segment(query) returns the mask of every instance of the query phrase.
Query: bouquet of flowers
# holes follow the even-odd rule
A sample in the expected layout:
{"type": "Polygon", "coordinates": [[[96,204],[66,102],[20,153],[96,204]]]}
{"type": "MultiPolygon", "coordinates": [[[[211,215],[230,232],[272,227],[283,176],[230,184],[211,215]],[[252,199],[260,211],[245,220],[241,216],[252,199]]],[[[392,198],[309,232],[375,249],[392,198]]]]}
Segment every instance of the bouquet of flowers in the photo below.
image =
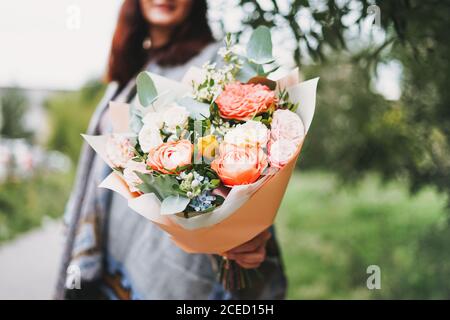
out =
{"type": "MultiPolygon", "coordinates": [[[[272,54],[272,43],[269,28],[260,27],[253,31],[244,53],[238,53],[228,35],[225,40],[225,47],[219,50],[224,62],[217,64],[206,63],[202,69],[191,68],[181,83],[147,72],[140,73],[137,78],[137,97],[130,105],[111,101],[109,109],[113,130],[108,136],[83,136],[114,171],[99,186],[118,192],[128,200],[129,207],[158,225],[171,235],[174,242],[187,252],[221,254],[251,239],[272,224],[281,201],[314,113],[317,79],[299,83],[299,74],[297,68],[275,82],[267,76],[278,68],[272,54]]],[[[228,272],[233,267],[226,259],[221,274],[223,282],[229,287],[243,287],[245,278],[228,272]]]]}

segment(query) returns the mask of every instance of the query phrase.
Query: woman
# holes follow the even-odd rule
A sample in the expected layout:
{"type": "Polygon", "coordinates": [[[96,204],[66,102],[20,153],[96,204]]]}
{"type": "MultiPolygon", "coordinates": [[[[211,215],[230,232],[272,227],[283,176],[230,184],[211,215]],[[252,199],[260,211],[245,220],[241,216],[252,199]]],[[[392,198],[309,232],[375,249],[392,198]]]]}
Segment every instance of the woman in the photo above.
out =
{"type": "MultiPolygon", "coordinates": [[[[226,291],[217,281],[217,256],[197,254],[187,254],[173,244],[168,235],[144,218],[129,209],[125,200],[115,193],[96,187],[110,171],[90,148],[84,145],[79,165],[76,182],[64,217],[69,226],[66,249],[57,290],[57,298],[157,299],[236,299],[240,298],[263,299],[275,299],[284,298],[286,283],[277,246],[271,230],[262,233],[248,242],[228,252],[228,257],[234,260],[243,268],[257,268],[263,276],[254,278],[252,288],[232,292],[226,291]],[[76,277],[81,277],[80,285],[76,277]]],[[[207,61],[214,61],[220,45],[214,42],[206,17],[206,4],[204,0],[125,0],[121,9],[111,48],[107,78],[110,84],[92,119],[88,130],[88,134],[99,134],[109,131],[109,123],[106,106],[110,100],[129,102],[136,94],[134,77],[138,72],[145,69],[179,81],[190,65],[200,66],[207,61]]]]}

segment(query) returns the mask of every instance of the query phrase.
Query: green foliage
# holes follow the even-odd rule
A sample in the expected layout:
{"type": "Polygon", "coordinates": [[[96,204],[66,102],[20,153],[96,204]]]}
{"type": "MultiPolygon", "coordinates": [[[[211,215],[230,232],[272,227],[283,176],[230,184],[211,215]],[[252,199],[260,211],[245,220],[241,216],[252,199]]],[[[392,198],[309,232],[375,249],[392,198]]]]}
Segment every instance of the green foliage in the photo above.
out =
{"type": "Polygon", "coordinates": [[[143,107],[147,107],[151,105],[157,97],[158,93],[154,83],[150,75],[147,71],[139,73],[136,79],[137,91],[138,97],[140,102],[143,107]]]}
{"type": "Polygon", "coordinates": [[[248,42],[247,47],[246,53],[248,60],[254,63],[261,65],[273,62],[274,60],[272,53],[272,42],[271,38],[270,29],[264,26],[260,26],[254,30],[248,42]]]}
{"type": "MultiPolygon", "coordinates": [[[[294,0],[285,8],[280,8],[275,0],[265,2],[241,0],[240,4],[247,15],[244,25],[254,28],[261,25],[280,30],[295,39],[294,57],[297,64],[308,62],[302,70],[305,78],[321,75],[318,95],[317,112],[302,155],[304,166],[332,169],[346,181],[352,182],[369,172],[377,171],[386,179],[407,178],[412,192],[431,184],[448,195],[450,208],[450,115],[449,70],[450,43],[448,39],[450,2],[446,1],[375,1],[379,8],[381,27],[385,35],[381,42],[366,43],[363,49],[354,45],[359,42],[354,33],[350,38],[348,31],[355,26],[362,30],[362,23],[367,16],[375,13],[369,9],[374,2],[365,0],[323,1],[294,0]],[[389,102],[373,91],[373,81],[378,63],[393,61],[399,62],[402,67],[401,99],[397,102],[389,102]],[[312,15],[308,23],[311,28],[301,28],[298,12],[305,9],[312,15]],[[351,11],[354,23],[347,22],[351,11]],[[314,66],[311,62],[321,62],[314,66]]],[[[369,35],[358,34],[363,38],[369,35]]]]}
{"type": "Polygon", "coordinates": [[[0,243],[11,239],[19,233],[27,231],[32,228],[40,225],[44,217],[56,218],[62,215],[72,184],[72,174],[50,173],[36,173],[35,177],[26,180],[18,181],[10,181],[0,184],[0,243]]]}
{"type": "Polygon", "coordinates": [[[409,195],[406,186],[400,182],[384,184],[374,175],[369,176],[353,187],[342,188],[334,175],[324,172],[294,173],[277,217],[276,229],[284,259],[289,282],[288,297],[292,299],[414,299],[447,298],[450,293],[450,285],[447,278],[450,273],[450,229],[445,222],[445,209],[446,199],[430,189],[425,189],[413,197],[409,195]],[[367,290],[366,283],[368,276],[366,270],[369,265],[378,265],[381,269],[381,290],[367,290]]]}
{"type": "Polygon", "coordinates": [[[52,150],[57,150],[62,152],[69,156],[75,164],[78,159],[80,150],[83,140],[79,134],[85,133],[91,116],[97,104],[101,99],[104,89],[104,85],[98,81],[92,81],[80,90],[76,92],[61,93],[51,97],[46,102],[46,106],[48,111],[52,130],[48,142],[48,148],[52,150]]]}
{"type": "Polygon", "coordinates": [[[15,88],[10,88],[5,90],[1,93],[0,100],[0,136],[11,138],[22,138],[31,139],[33,134],[24,127],[24,117],[29,107],[29,102],[21,89],[15,88]]]}

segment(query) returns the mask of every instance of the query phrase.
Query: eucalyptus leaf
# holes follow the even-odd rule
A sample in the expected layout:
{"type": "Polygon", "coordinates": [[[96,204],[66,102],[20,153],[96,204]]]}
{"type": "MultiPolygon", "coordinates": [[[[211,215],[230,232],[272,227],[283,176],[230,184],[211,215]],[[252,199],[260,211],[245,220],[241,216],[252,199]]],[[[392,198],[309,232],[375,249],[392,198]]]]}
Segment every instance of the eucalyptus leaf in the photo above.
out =
{"type": "Polygon", "coordinates": [[[243,83],[245,83],[250,79],[258,75],[258,74],[256,70],[256,65],[250,62],[247,58],[243,57],[242,58],[243,62],[242,66],[236,76],[237,80],[243,83]]]}
{"type": "Polygon", "coordinates": [[[177,194],[177,195],[170,196],[166,198],[162,201],[161,206],[160,213],[163,215],[167,215],[176,214],[184,211],[188,205],[190,201],[190,199],[186,197],[183,197],[177,194]]]}
{"type": "Polygon", "coordinates": [[[183,97],[177,101],[178,104],[185,107],[188,111],[190,113],[190,117],[195,120],[202,120],[210,117],[210,108],[209,104],[200,102],[190,97],[183,97]]]}
{"type": "Polygon", "coordinates": [[[254,30],[251,36],[247,45],[247,58],[252,62],[260,65],[270,63],[274,61],[272,54],[272,43],[270,30],[267,26],[261,26],[254,30]]]}
{"type": "Polygon", "coordinates": [[[129,120],[129,125],[132,131],[136,134],[138,134],[141,129],[143,125],[142,120],[142,113],[138,106],[134,104],[132,104],[129,110],[130,115],[129,120]]]}
{"type": "Polygon", "coordinates": [[[168,175],[163,175],[155,176],[150,174],[146,174],[138,172],[135,172],[139,178],[144,182],[136,187],[140,190],[145,193],[153,193],[162,201],[169,196],[178,195],[176,189],[178,182],[174,176],[168,175]]]}
{"type": "Polygon", "coordinates": [[[158,95],[155,85],[151,77],[149,72],[145,71],[139,73],[136,80],[137,88],[137,92],[139,100],[142,106],[146,107],[150,106],[158,95]]]}

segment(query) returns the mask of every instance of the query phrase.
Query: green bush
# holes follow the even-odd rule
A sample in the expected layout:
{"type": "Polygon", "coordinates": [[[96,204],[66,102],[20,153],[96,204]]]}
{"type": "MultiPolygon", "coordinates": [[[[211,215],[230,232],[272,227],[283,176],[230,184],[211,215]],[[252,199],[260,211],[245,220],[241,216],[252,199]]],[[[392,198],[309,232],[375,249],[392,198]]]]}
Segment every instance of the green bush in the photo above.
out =
{"type": "Polygon", "coordinates": [[[62,152],[70,157],[73,163],[77,163],[80,150],[83,140],[80,134],[85,133],[91,116],[97,104],[101,98],[104,90],[104,85],[98,81],[92,81],[78,91],[57,94],[46,101],[46,106],[49,113],[50,121],[52,129],[48,143],[48,148],[52,150],[57,150],[62,152]]]}
{"type": "Polygon", "coordinates": [[[26,231],[40,225],[44,217],[56,218],[62,215],[72,184],[72,174],[52,173],[46,173],[42,172],[27,180],[11,180],[0,184],[0,243],[11,239],[18,234],[26,231]]]}
{"type": "Polygon", "coordinates": [[[286,266],[289,283],[289,299],[332,299],[345,298],[352,299],[393,298],[397,299],[412,298],[448,298],[450,291],[448,276],[450,272],[450,230],[445,221],[445,196],[440,196],[433,190],[427,189],[410,198],[406,185],[399,182],[384,184],[375,176],[370,176],[354,187],[341,188],[334,174],[320,172],[297,173],[293,176],[277,218],[277,229],[286,266]],[[381,290],[368,290],[366,286],[367,277],[366,270],[369,265],[378,265],[381,269],[381,290]]]}

